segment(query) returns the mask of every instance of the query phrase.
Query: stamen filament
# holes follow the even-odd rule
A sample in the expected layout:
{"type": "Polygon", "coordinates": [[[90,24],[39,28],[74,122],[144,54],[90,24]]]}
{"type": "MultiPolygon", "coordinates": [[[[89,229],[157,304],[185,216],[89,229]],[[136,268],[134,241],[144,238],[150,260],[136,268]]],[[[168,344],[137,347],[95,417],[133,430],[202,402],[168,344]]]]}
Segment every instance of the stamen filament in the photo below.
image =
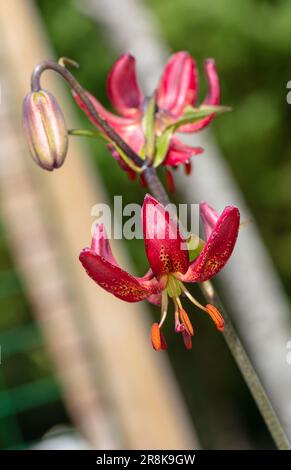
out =
{"type": "Polygon", "coordinates": [[[176,307],[175,312],[175,332],[178,333],[183,331],[184,330],[184,326],[181,323],[179,317],[179,312],[176,307]]]}
{"type": "Polygon", "coordinates": [[[176,301],[180,311],[181,310],[183,309],[183,308],[179,297],[174,297],[174,298],[176,301]]]}
{"type": "MultiPolygon", "coordinates": [[[[206,312],[211,318],[219,331],[223,331],[224,327],[224,320],[218,309],[214,306],[208,303],[205,307],[198,302],[190,293],[183,284],[181,281],[180,284],[181,289],[189,299],[192,303],[202,310],[206,312]]],[[[180,299],[176,299],[179,300],[180,306],[181,304],[180,299]]],[[[182,323],[184,324],[183,320],[182,323]]]]}
{"type": "Polygon", "coordinates": [[[204,311],[207,312],[207,309],[194,298],[186,288],[182,282],[180,282],[180,285],[181,289],[192,303],[199,308],[204,311]]]}
{"type": "Polygon", "coordinates": [[[168,297],[166,289],[165,289],[162,294],[161,314],[161,319],[159,324],[159,328],[161,328],[167,316],[168,308],[168,297]]]}

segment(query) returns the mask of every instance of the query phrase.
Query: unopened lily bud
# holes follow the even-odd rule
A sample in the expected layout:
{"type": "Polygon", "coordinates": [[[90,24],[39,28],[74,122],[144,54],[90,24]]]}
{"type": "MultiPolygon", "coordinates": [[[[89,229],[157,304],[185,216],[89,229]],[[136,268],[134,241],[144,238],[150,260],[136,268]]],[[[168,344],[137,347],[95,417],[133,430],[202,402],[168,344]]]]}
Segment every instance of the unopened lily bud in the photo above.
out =
{"type": "Polygon", "coordinates": [[[31,154],[36,163],[44,169],[51,171],[56,168],[59,168],[63,163],[67,154],[68,144],[68,137],[67,130],[63,114],[56,100],[53,95],[46,91],[42,90],[29,93],[24,99],[23,108],[23,126],[26,139],[31,154]]]}

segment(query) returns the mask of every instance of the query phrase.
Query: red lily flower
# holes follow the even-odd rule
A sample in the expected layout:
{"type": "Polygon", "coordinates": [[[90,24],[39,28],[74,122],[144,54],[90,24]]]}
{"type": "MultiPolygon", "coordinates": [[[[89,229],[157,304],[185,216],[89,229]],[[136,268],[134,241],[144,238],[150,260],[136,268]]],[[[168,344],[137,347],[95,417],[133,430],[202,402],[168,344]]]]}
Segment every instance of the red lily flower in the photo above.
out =
{"type": "MultiPolygon", "coordinates": [[[[144,118],[150,99],[145,98],[139,86],[136,74],[134,57],[129,54],[124,54],[114,64],[109,74],[107,82],[107,89],[110,100],[120,116],[115,115],[106,110],[95,97],[87,93],[96,109],[109,123],[124,140],[140,155],[145,143],[145,125],[144,118]]],[[[187,107],[195,105],[197,99],[198,83],[196,64],[192,57],[186,52],[181,51],[172,55],[165,67],[156,93],[155,130],[156,135],[160,136],[169,124],[174,123],[182,117],[187,107]]],[[[188,163],[187,168],[189,172],[189,163],[192,156],[203,152],[202,147],[191,147],[183,143],[177,137],[171,137],[168,149],[160,163],[170,167],[188,163]]],[[[219,82],[213,59],[206,59],[205,64],[205,70],[209,86],[209,92],[202,104],[207,105],[218,105],[220,100],[220,91],[219,82]]],[[[188,133],[197,132],[209,124],[215,114],[212,114],[197,121],[179,126],[175,131],[188,133]]],[[[91,116],[85,105],[75,93],[74,97],[78,105],[82,108],[97,127],[97,123],[91,116]]],[[[113,155],[132,176],[132,170],[122,161],[118,152],[111,147],[113,155]]]]}
{"type": "Polygon", "coordinates": [[[194,260],[190,262],[187,244],[181,233],[177,223],[160,203],[150,195],[146,195],[142,208],[143,224],[143,231],[146,254],[151,268],[143,278],[133,276],[120,268],[112,254],[108,240],[105,233],[103,225],[96,225],[91,247],[83,249],[80,255],[80,260],[88,275],[100,286],[117,297],[128,302],[137,302],[145,299],[157,305],[161,305],[161,321],[153,325],[151,333],[153,347],[157,350],[166,348],[166,343],[161,331],[162,326],[167,315],[169,297],[173,299],[175,312],[175,331],[182,333],[186,348],[190,349],[192,345],[193,328],[189,318],[181,303],[181,295],[187,296],[193,304],[210,315],[219,330],[223,330],[224,322],[218,310],[212,305],[203,306],[195,299],[185,287],[184,282],[201,282],[209,280],[223,268],[231,255],[238,235],[240,217],[238,209],[232,206],[227,206],[220,216],[205,203],[201,203],[201,214],[206,230],[206,243],[199,239],[199,245],[195,252],[194,260]]]}

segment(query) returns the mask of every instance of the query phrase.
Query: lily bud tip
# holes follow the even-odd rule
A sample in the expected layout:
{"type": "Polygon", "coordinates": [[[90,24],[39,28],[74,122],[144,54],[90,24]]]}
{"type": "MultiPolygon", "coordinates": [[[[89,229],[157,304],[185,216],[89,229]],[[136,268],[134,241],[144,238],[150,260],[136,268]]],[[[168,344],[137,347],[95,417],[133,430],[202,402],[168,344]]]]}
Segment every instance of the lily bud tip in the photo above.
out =
{"type": "Polygon", "coordinates": [[[23,127],[26,140],[32,157],[39,166],[46,170],[51,171],[62,166],[66,157],[68,148],[68,134],[63,114],[56,100],[53,95],[46,91],[41,90],[29,93],[25,98],[23,104],[23,127]]]}

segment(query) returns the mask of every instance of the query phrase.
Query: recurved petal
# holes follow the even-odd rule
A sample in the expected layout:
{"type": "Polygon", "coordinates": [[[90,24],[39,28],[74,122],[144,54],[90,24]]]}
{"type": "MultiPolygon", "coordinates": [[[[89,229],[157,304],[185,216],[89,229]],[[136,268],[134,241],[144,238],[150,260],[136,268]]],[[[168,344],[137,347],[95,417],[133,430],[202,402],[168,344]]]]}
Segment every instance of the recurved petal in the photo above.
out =
{"type": "Polygon", "coordinates": [[[88,275],[101,287],[118,298],[128,302],[136,302],[144,300],[153,294],[160,292],[163,289],[154,277],[150,280],[145,280],[141,278],[134,277],[119,267],[111,263],[95,252],[88,248],[81,251],[81,253],[79,258],[88,275]]]}
{"type": "Polygon", "coordinates": [[[175,166],[189,162],[189,161],[192,156],[201,154],[203,152],[203,148],[199,147],[192,147],[185,144],[175,137],[172,137],[168,152],[164,161],[163,160],[163,165],[168,166],[175,166]]]}
{"type": "Polygon", "coordinates": [[[144,97],[137,82],[135,58],[129,54],[124,54],[114,64],[108,76],[107,83],[107,87],[108,95],[113,105],[118,112],[124,116],[130,117],[140,115],[141,113],[141,107],[144,97]]]}
{"type": "MultiPolygon", "coordinates": [[[[219,80],[215,65],[215,61],[212,59],[207,59],[205,62],[205,71],[208,82],[209,91],[206,97],[203,102],[204,105],[219,105],[220,101],[220,87],[219,80]]],[[[206,127],[212,120],[216,116],[213,113],[212,115],[202,119],[192,124],[188,124],[180,127],[178,132],[185,132],[189,133],[196,132],[206,127]]]]}
{"type": "MultiPolygon", "coordinates": [[[[136,121],[131,118],[121,117],[114,114],[106,110],[102,105],[93,95],[88,92],[86,92],[87,97],[89,98],[96,111],[119,133],[124,132],[136,125],[136,121]]],[[[92,116],[88,108],[77,94],[72,90],[72,94],[76,102],[79,106],[88,116],[95,126],[99,128],[103,132],[98,123],[92,116]]]]}
{"type": "Polygon", "coordinates": [[[189,263],[189,256],[185,241],[181,234],[177,222],[172,218],[167,210],[155,199],[151,195],[146,195],[144,201],[142,210],[143,222],[143,233],[146,253],[152,270],[155,276],[159,279],[165,274],[178,272],[183,274],[187,271],[189,263]]]}
{"type": "Polygon", "coordinates": [[[224,266],[232,254],[237,238],[239,229],[240,215],[238,209],[232,206],[227,206],[219,217],[211,234],[201,253],[190,265],[188,270],[185,275],[179,276],[179,279],[186,282],[200,282],[208,280],[217,274],[224,266]]]}
{"type": "Polygon", "coordinates": [[[91,250],[97,254],[104,258],[113,265],[118,266],[118,264],[113,255],[112,252],[110,245],[105,229],[104,224],[96,224],[95,227],[94,232],[91,243],[91,250]]]}
{"type": "Polygon", "coordinates": [[[182,51],[172,55],[165,67],[164,71],[161,78],[157,92],[157,103],[159,107],[177,116],[182,115],[184,108],[188,105],[192,105],[196,100],[198,81],[195,62],[187,52],[182,51]]]}
{"type": "Polygon", "coordinates": [[[135,123],[130,126],[126,127],[122,127],[118,132],[119,134],[122,138],[136,153],[140,152],[144,144],[144,134],[142,128],[139,124],[140,123],[135,123]]]}
{"type": "Polygon", "coordinates": [[[216,224],[219,217],[219,214],[210,206],[205,202],[201,202],[203,203],[200,203],[200,215],[205,228],[206,240],[208,240],[216,224]]]}
{"type": "Polygon", "coordinates": [[[154,305],[159,306],[161,305],[162,295],[163,294],[152,294],[152,295],[147,298],[147,299],[150,303],[154,305]]]}
{"type": "MultiPolygon", "coordinates": [[[[141,125],[141,122],[137,119],[122,117],[113,114],[106,110],[96,98],[88,92],[86,93],[92,103],[97,112],[110,124],[119,135],[135,152],[139,153],[144,143],[144,137],[141,125]]],[[[88,116],[93,123],[100,131],[104,133],[104,131],[100,127],[97,121],[93,118],[88,109],[78,95],[72,92],[74,98],[77,103],[80,107],[88,116]]],[[[110,150],[115,158],[119,160],[121,157],[116,157],[118,153],[113,146],[110,146],[110,150]]]]}

